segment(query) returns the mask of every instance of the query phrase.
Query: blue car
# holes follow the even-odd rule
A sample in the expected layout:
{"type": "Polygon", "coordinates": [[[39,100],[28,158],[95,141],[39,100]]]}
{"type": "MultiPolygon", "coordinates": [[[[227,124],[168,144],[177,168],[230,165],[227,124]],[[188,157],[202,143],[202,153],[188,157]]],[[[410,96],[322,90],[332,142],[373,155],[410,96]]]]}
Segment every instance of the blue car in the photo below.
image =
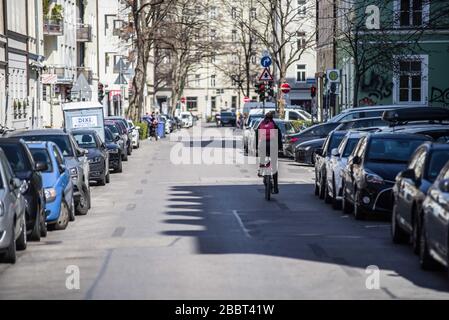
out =
{"type": "Polygon", "coordinates": [[[49,142],[31,142],[27,144],[34,160],[46,164],[46,168],[42,172],[43,185],[46,199],[46,216],[47,228],[50,230],[64,230],[67,226],[69,222],[74,220],[75,216],[75,210],[73,192],[73,185],[70,176],[70,172],[67,167],[62,153],[56,143],[49,142]]]}

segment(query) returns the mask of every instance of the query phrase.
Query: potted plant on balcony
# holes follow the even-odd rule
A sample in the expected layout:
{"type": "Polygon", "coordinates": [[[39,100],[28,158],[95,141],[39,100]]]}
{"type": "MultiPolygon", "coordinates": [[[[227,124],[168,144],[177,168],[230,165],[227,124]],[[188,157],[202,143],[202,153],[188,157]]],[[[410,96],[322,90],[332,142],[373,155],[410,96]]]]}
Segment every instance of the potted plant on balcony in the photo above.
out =
{"type": "Polygon", "coordinates": [[[51,11],[51,15],[52,19],[53,20],[57,22],[61,22],[63,18],[63,9],[62,5],[58,4],[55,4],[52,9],[51,11]]]}

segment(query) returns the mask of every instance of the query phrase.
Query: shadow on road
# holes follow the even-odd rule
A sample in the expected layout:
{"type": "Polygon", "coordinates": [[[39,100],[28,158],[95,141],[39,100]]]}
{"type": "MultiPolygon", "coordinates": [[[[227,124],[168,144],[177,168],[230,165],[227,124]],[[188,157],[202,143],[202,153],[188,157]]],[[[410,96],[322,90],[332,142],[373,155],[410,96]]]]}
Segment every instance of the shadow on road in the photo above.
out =
{"type": "Polygon", "coordinates": [[[449,286],[445,272],[424,272],[419,268],[417,259],[407,246],[398,246],[391,243],[388,223],[377,218],[361,222],[331,209],[313,195],[313,187],[307,184],[280,185],[281,192],[272,202],[266,202],[263,197],[263,185],[229,185],[183,186],[171,187],[165,222],[169,229],[163,235],[182,237],[194,237],[197,242],[197,254],[257,254],[334,264],[343,267],[355,267],[360,269],[345,268],[350,277],[352,271],[358,276],[365,276],[364,270],[371,264],[388,271],[388,277],[403,277],[420,287],[449,292],[449,286]]]}

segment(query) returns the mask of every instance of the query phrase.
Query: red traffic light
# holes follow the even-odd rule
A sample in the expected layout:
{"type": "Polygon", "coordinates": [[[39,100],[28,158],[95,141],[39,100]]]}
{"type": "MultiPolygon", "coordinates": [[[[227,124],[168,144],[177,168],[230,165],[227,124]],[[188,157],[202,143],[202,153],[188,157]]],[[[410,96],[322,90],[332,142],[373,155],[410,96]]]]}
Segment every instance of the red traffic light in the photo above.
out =
{"type": "Polygon", "coordinates": [[[315,86],[312,86],[310,90],[311,94],[311,96],[312,98],[316,96],[316,90],[317,90],[315,86]]]}

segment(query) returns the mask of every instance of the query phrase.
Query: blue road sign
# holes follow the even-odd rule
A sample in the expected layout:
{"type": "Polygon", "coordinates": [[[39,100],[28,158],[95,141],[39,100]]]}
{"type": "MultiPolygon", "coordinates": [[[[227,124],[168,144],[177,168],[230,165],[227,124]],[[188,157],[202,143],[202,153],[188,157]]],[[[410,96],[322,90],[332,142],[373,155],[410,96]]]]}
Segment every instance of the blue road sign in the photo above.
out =
{"type": "Polygon", "coordinates": [[[261,59],[261,63],[262,67],[267,68],[271,66],[272,64],[272,59],[268,56],[266,56],[261,59]]]}

